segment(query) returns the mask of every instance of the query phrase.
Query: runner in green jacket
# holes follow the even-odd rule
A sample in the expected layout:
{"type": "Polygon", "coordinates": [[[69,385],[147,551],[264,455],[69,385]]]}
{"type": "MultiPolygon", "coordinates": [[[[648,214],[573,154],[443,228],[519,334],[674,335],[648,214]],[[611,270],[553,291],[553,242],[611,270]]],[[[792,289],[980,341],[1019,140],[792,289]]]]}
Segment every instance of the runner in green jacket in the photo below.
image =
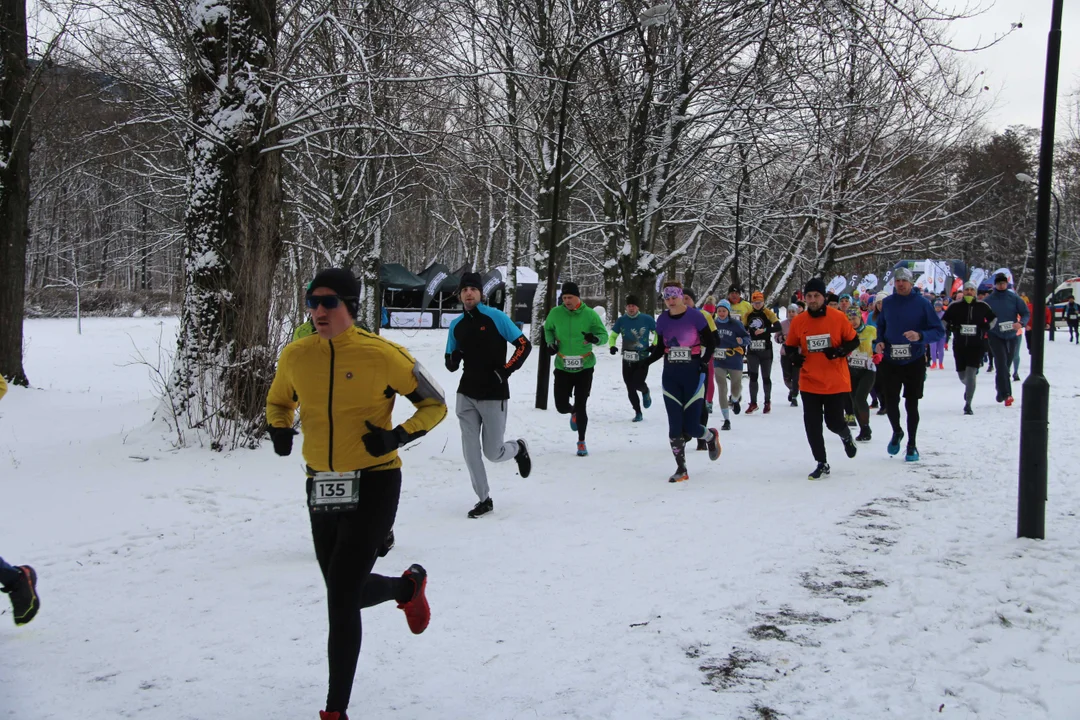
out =
{"type": "Polygon", "coordinates": [[[578,286],[572,282],[565,282],[561,292],[562,304],[551,310],[544,324],[544,337],[550,354],[555,357],[554,384],[554,398],[557,411],[561,414],[571,414],[570,427],[578,432],[577,456],[588,455],[585,439],[588,420],[586,405],[591,389],[596,357],[593,351],[593,345],[602,345],[607,339],[608,333],[598,314],[581,302],[578,286]],[[574,404],[569,403],[572,394],[574,398],[574,404]]]}

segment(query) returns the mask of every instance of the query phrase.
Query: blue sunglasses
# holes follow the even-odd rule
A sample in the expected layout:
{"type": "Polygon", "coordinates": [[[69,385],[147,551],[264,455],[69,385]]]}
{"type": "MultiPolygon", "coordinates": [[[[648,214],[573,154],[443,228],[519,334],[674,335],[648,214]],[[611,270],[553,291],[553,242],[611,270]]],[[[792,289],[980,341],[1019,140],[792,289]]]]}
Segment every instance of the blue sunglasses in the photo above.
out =
{"type": "Polygon", "coordinates": [[[333,310],[337,308],[342,301],[353,300],[357,298],[347,297],[343,297],[336,295],[325,295],[321,296],[307,295],[305,301],[306,307],[310,309],[315,309],[320,305],[329,310],[333,310]]]}

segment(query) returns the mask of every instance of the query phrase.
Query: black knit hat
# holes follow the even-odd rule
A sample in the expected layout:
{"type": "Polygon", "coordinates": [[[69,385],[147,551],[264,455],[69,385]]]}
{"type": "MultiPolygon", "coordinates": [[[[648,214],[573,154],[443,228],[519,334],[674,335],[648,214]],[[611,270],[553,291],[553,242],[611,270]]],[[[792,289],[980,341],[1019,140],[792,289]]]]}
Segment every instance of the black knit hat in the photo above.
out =
{"type": "Polygon", "coordinates": [[[359,284],[351,271],[344,268],[330,268],[321,270],[309,284],[307,290],[307,295],[311,295],[313,290],[320,288],[328,288],[332,290],[344,301],[350,315],[355,318],[358,313],[359,284]]]}
{"type": "Polygon", "coordinates": [[[480,274],[475,272],[464,272],[461,277],[458,288],[458,292],[466,288],[474,288],[480,290],[482,293],[483,286],[480,274]]]}
{"type": "Polygon", "coordinates": [[[806,284],[804,288],[804,293],[815,292],[825,295],[827,290],[824,280],[816,277],[810,279],[806,284]]]}
{"type": "Polygon", "coordinates": [[[735,293],[741,294],[741,287],[737,284],[731,284],[728,290],[728,294],[735,293]]]}
{"type": "Polygon", "coordinates": [[[626,296],[625,305],[634,305],[640,307],[640,302],[637,296],[633,294],[629,294],[626,296]]]}
{"type": "Polygon", "coordinates": [[[561,291],[560,296],[571,295],[576,297],[580,297],[580,291],[576,283],[567,281],[563,285],[561,291]]]}
{"type": "Polygon", "coordinates": [[[696,294],[694,290],[690,288],[684,287],[683,290],[683,295],[688,297],[696,303],[696,294]]]}
{"type": "Polygon", "coordinates": [[[831,292],[826,292],[825,298],[826,304],[839,303],[839,298],[836,294],[831,292]]]}

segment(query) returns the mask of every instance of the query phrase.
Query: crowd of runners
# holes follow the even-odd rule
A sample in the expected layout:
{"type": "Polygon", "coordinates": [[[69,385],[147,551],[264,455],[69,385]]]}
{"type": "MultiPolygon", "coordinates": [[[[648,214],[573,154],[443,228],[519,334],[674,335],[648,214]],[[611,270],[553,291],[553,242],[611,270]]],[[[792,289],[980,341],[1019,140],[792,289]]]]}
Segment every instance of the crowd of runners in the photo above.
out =
{"type": "MultiPolygon", "coordinates": [[[[659,388],[667,418],[667,435],[675,466],[668,482],[688,481],[688,442],[714,462],[721,456],[720,433],[732,430],[733,415],[772,412],[772,369],[777,354],[788,405],[802,408],[805,433],[815,464],[807,476],[817,481],[830,473],[824,428],[838,436],[849,459],[872,438],[870,411],[887,416],[891,431],[886,452],[918,462],[919,404],[928,372],[944,369],[949,346],[963,390],[963,413],[971,415],[977,375],[984,365],[995,371],[996,401],[1012,406],[1022,335],[1030,327],[1031,305],[1011,290],[1005,273],[981,287],[969,282],[953,298],[921,294],[909,270],[900,268],[893,273],[892,290],[871,295],[830,294],[821,278],[809,280],[780,317],[761,292],[752,292],[748,302],[737,285],[720,301],[708,296],[700,306],[694,291],[670,280],[659,288],[664,308],[654,319],[633,294],[626,296],[625,310],[608,329],[597,312],[582,302],[578,285],[567,281],[542,327],[543,349],[553,357],[555,410],[569,418],[577,456],[587,456],[588,405],[599,348],[619,356],[633,422],[640,422],[654,400],[648,377],[653,364],[662,363],[659,388]],[[744,376],[748,381],[748,403],[744,406],[744,376]],[[711,421],[718,403],[721,417],[711,421]]],[[[401,447],[423,437],[449,414],[443,389],[405,348],[356,325],[360,287],[350,270],[334,268],[319,272],[305,291],[309,318],[282,352],[266,403],[268,431],[277,455],[291,455],[298,411],[302,428],[307,502],[316,557],[325,582],[328,602],[328,696],[320,720],[346,720],[361,643],[361,609],[392,601],[404,612],[410,630],[418,635],[428,627],[427,571],[416,563],[394,578],[373,573],[376,560],[390,552],[402,481],[401,447]],[[405,423],[391,424],[396,397],[404,396],[415,410],[405,423]]],[[[505,439],[510,379],[533,351],[529,339],[506,314],[483,303],[481,275],[464,273],[458,291],[463,311],[449,326],[444,362],[448,371],[461,374],[455,404],[465,461],[478,502],[466,515],[476,519],[495,511],[484,463],[515,461],[520,475],[528,478],[533,465],[525,438],[505,439]]],[[[11,598],[16,625],[31,621],[39,608],[35,572],[28,566],[13,567],[0,559],[0,583],[11,598]]],[[[1064,311],[1071,340],[1080,344],[1080,307],[1071,299],[1064,311]]],[[[0,398],[7,388],[0,377],[0,398]]]]}

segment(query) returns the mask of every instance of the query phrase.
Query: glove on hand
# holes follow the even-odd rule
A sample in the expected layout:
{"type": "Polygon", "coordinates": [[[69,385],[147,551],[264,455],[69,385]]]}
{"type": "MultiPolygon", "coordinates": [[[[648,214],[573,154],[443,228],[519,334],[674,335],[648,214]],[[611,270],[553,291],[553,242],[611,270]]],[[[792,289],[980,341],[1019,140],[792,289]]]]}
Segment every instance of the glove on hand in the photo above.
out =
{"type": "Polygon", "coordinates": [[[590,344],[599,344],[599,337],[592,333],[583,332],[583,337],[586,342],[590,344]]]}
{"type": "Polygon", "coordinates": [[[387,430],[374,425],[371,421],[364,421],[370,432],[362,436],[361,440],[370,455],[374,457],[385,455],[395,450],[403,444],[402,432],[400,427],[392,430],[387,430]]]}
{"type": "Polygon", "coordinates": [[[847,354],[840,348],[834,347],[831,347],[824,349],[822,354],[828,359],[832,360],[838,358],[843,357],[847,354]]]}
{"type": "Polygon", "coordinates": [[[298,432],[292,428],[280,428],[270,426],[268,430],[276,454],[280,456],[286,456],[290,455],[292,448],[293,438],[298,432]]]}
{"type": "Polygon", "coordinates": [[[552,342],[547,345],[549,355],[554,356],[558,353],[559,346],[558,342],[552,342]]]}
{"type": "Polygon", "coordinates": [[[610,349],[610,354],[612,355],[616,355],[618,354],[618,350],[615,346],[611,346],[610,349]]]}

